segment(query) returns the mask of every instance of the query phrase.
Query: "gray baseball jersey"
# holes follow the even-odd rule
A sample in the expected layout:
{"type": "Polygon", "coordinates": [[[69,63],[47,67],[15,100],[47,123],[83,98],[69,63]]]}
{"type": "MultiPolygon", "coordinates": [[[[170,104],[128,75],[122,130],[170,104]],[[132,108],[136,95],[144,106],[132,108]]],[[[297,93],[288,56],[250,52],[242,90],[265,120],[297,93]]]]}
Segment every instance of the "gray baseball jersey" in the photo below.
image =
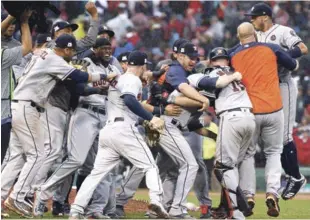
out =
{"type": "Polygon", "coordinates": [[[21,62],[22,58],[22,48],[21,46],[9,49],[2,49],[1,66],[1,120],[3,119],[11,116],[10,103],[11,94],[11,90],[13,90],[12,86],[15,86],[13,81],[12,83],[13,76],[11,71],[12,65],[17,65],[21,62]]]}
{"type": "MultiPolygon", "coordinates": [[[[108,75],[111,73],[116,73],[120,75],[121,74],[117,67],[113,65],[109,64],[107,65],[109,66],[105,67],[101,64],[95,65],[90,58],[85,58],[83,59],[87,61],[91,64],[87,67],[88,72],[93,73],[98,72],[102,74],[104,74],[103,73],[108,75]]],[[[80,97],[79,102],[81,104],[89,104],[99,106],[105,106],[106,99],[106,95],[92,94],[94,95],[84,96],[80,97]]],[[[88,86],[93,87],[103,87],[108,89],[109,88],[109,84],[110,83],[105,80],[99,80],[101,81],[89,83],[88,86]]]]}
{"type": "MultiPolygon", "coordinates": [[[[228,85],[220,90],[217,96],[215,101],[215,105],[216,113],[218,114],[227,110],[232,109],[237,107],[246,108],[252,108],[252,104],[246,90],[245,86],[240,82],[233,81],[228,85]]],[[[213,77],[218,77],[227,73],[224,73],[222,69],[216,69],[212,71],[211,71],[208,76],[212,78],[213,77]]],[[[201,79],[206,76],[203,74],[195,74],[191,76],[193,83],[195,82],[198,85],[200,79],[201,79]]],[[[231,67],[226,67],[228,73],[231,67]]]]}
{"type": "Polygon", "coordinates": [[[115,87],[111,86],[110,87],[108,95],[108,99],[109,101],[107,106],[108,122],[114,122],[114,119],[118,117],[123,117],[126,122],[134,125],[138,120],[138,116],[128,109],[128,108],[124,103],[123,99],[120,97],[125,94],[130,94],[135,96],[139,100],[141,100],[142,90],[142,83],[139,77],[135,76],[134,74],[126,73],[118,77],[117,81],[118,81],[115,87]]]}
{"type": "Polygon", "coordinates": [[[28,64],[25,70],[26,77],[22,81],[16,88],[14,92],[14,99],[19,100],[31,100],[42,107],[44,106],[51,91],[55,86],[57,81],[66,79],[75,69],[71,66],[61,57],[55,54],[54,50],[48,49],[42,50],[41,56],[34,56],[28,64]]]}
{"type": "MultiPolygon", "coordinates": [[[[260,42],[271,43],[276,44],[282,47],[282,49],[287,50],[291,49],[300,42],[302,42],[301,38],[297,35],[293,29],[289,27],[277,24],[274,24],[268,31],[264,32],[258,31],[256,32],[257,36],[257,41],[260,42]]],[[[286,81],[287,76],[290,71],[286,69],[283,67],[279,66],[278,68],[279,74],[279,76],[281,80],[286,81]]]]}

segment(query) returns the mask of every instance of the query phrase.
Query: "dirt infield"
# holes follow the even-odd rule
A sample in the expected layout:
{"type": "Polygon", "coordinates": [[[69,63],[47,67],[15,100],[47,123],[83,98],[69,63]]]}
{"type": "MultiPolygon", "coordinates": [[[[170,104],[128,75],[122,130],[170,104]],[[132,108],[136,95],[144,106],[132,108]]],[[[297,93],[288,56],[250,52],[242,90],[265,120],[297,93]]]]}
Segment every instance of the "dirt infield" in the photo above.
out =
{"type": "MultiPolygon", "coordinates": [[[[125,207],[125,212],[133,213],[134,212],[145,212],[148,208],[148,201],[144,200],[138,200],[132,199],[134,200],[130,200],[129,202],[125,207]]],[[[72,204],[76,195],[76,189],[72,189],[70,193],[69,199],[69,203],[72,204]]],[[[52,205],[52,200],[49,200],[48,204],[48,208],[51,209],[52,205]]],[[[145,191],[146,193],[148,192],[146,191],[145,191]]]]}

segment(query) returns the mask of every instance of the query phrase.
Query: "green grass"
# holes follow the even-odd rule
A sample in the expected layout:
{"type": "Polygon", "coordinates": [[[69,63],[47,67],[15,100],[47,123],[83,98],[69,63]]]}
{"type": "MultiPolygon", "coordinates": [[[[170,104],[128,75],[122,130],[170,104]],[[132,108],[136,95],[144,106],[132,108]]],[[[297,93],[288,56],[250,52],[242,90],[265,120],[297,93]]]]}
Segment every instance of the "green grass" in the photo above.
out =
{"type": "MultiPolygon", "coordinates": [[[[280,200],[280,206],[281,210],[280,215],[278,219],[310,219],[310,195],[306,196],[307,195],[298,196],[293,200],[288,201],[280,200]]],[[[254,211],[254,215],[248,219],[269,219],[272,217],[267,216],[266,212],[267,208],[266,209],[265,203],[264,194],[260,194],[256,196],[256,205],[254,211]]],[[[144,212],[138,212],[136,213],[126,213],[126,217],[129,219],[144,219],[144,212]]],[[[135,199],[148,200],[148,195],[146,190],[139,190],[136,194],[135,199]]],[[[219,193],[210,193],[213,201],[213,206],[217,206],[219,203],[219,193]]],[[[193,192],[188,197],[188,201],[198,205],[198,201],[193,192]]],[[[200,212],[190,212],[191,215],[199,219],[200,212]]],[[[19,219],[19,216],[13,213],[10,213],[10,219],[19,219]]],[[[44,219],[49,219],[53,218],[50,212],[44,215],[44,219]]],[[[59,217],[55,219],[60,219],[59,217]]]]}

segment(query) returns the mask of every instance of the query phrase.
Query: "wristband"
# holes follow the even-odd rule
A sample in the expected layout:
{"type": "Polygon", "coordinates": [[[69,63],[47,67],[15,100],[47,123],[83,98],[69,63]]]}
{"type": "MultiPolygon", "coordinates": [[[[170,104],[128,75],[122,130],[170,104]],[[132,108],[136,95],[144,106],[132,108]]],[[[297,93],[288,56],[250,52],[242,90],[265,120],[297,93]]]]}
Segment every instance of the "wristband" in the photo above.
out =
{"type": "Polygon", "coordinates": [[[160,107],[156,106],[155,105],[152,113],[154,115],[161,115],[160,107]]]}

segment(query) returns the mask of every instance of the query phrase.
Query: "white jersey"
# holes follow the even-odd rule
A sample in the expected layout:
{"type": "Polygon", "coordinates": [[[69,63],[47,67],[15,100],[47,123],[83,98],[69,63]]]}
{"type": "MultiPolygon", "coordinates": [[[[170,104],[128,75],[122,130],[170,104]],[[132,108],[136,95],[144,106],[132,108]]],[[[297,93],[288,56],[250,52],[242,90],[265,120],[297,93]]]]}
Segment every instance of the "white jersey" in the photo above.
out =
{"type": "MultiPolygon", "coordinates": [[[[266,43],[270,43],[279,45],[282,49],[286,50],[290,50],[291,49],[297,44],[302,41],[300,37],[298,36],[297,35],[293,29],[289,27],[277,24],[274,24],[268,31],[264,32],[258,31],[256,32],[257,36],[257,41],[259,42],[266,43]]],[[[284,80],[287,75],[291,72],[283,67],[279,66],[278,69],[279,75],[281,80],[284,80]]]]}
{"type": "MultiPolygon", "coordinates": [[[[246,90],[245,86],[240,82],[233,81],[230,84],[223,88],[218,90],[217,92],[218,92],[215,102],[215,110],[217,114],[218,114],[224,111],[236,108],[252,108],[252,104],[246,90]]],[[[221,75],[229,73],[229,67],[222,69],[218,68],[210,72],[208,76],[212,78],[221,76],[221,75]]]]}
{"type": "MultiPolygon", "coordinates": [[[[101,64],[97,65],[89,58],[85,58],[83,59],[87,61],[91,64],[87,67],[87,72],[92,74],[93,73],[97,73],[106,74],[108,75],[112,73],[116,73],[120,75],[121,74],[119,70],[114,65],[110,65],[110,64],[106,67],[105,67],[101,64]]],[[[105,106],[106,99],[106,95],[94,94],[93,95],[85,96],[81,96],[79,100],[80,105],[81,104],[88,104],[98,106],[105,106]]],[[[109,82],[105,80],[100,80],[100,81],[88,83],[88,86],[93,87],[104,87],[109,88],[109,82]]]]}
{"type": "Polygon", "coordinates": [[[31,60],[25,68],[24,72],[24,76],[23,80],[19,83],[14,92],[14,100],[31,100],[43,108],[45,104],[51,91],[54,87],[57,81],[66,79],[75,69],[75,68],[69,65],[62,57],[57,55],[53,50],[49,49],[42,50],[41,56],[33,56],[31,60]]]}
{"type": "Polygon", "coordinates": [[[130,124],[134,124],[138,121],[138,116],[131,111],[125,104],[122,96],[126,94],[130,94],[137,98],[140,102],[142,95],[142,83],[139,77],[133,74],[129,73],[124,74],[119,76],[116,80],[117,81],[115,85],[110,85],[108,96],[108,102],[106,107],[107,111],[108,119],[108,123],[113,123],[115,118],[124,118],[124,121],[130,124]]]}

